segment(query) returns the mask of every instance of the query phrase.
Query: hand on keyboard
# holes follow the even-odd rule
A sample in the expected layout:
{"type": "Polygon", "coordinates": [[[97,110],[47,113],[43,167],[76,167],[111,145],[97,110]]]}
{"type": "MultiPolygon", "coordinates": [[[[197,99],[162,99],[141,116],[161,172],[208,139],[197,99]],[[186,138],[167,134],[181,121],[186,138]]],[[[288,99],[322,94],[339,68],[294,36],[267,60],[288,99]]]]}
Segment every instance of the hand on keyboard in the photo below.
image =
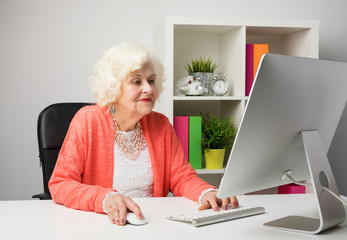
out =
{"type": "Polygon", "coordinates": [[[222,209],[226,210],[227,209],[229,204],[230,204],[231,208],[237,208],[239,205],[239,203],[236,197],[234,196],[222,199],[219,199],[217,196],[217,191],[211,191],[206,193],[205,193],[202,198],[201,205],[198,209],[199,210],[203,210],[211,208],[216,211],[219,211],[219,206],[222,206],[222,209]]]}

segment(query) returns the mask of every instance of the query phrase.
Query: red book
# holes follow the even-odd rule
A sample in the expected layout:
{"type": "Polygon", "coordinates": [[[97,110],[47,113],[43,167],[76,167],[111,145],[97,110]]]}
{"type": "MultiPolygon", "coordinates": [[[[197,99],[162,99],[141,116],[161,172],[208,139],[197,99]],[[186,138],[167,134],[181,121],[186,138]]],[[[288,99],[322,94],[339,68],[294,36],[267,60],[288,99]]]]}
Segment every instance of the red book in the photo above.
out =
{"type": "Polygon", "coordinates": [[[187,116],[175,116],[174,119],[174,126],[175,132],[182,144],[183,149],[185,158],[189,161],[188,152],[189,154],[189,117],[187,116]]]}
{"type": "Polygon", "coordinates": [[[245,88],[245,96],[249,96],[250,91],[252,86],[253,80],[253,48],[254,48],[253,44],[246,44],[246,69],[245,88]]]}

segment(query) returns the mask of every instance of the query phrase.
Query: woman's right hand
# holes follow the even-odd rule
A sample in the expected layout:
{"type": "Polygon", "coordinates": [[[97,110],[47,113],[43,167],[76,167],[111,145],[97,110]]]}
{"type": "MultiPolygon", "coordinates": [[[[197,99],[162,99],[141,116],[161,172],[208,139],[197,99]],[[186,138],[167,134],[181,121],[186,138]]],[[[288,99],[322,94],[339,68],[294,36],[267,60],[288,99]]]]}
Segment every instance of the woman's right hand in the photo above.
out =
{"type": "Polygon", "coordinates": [[[124,225],[126,223],[126,219],[128,210],[133,213],[138,217],[136,218],[142,219],[143,217],[143,213],[142,213],[140,208],[132,199],[121,194],[113,194],[105,200],[105,210],[110,219],[110,221],[114,224],[120,225],[124,225]]]}

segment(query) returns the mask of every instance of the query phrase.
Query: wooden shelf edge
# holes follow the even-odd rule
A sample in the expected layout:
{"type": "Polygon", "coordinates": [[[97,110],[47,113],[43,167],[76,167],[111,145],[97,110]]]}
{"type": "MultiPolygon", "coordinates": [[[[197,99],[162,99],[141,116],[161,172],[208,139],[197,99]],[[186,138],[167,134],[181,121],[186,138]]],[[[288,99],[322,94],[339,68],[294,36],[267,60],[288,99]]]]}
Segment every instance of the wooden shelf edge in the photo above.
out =
{"type": "Polygon", "coordinates": [[[174,96],[173,99],[175,101],[189,101],[193,100],[198,101],[206,100],[211,101],[220,101],[224,100],[228,101],[232,100],[237,101],[247,100],[248,98],[249,97],[241,96],[174,96]]]}
{"type": "Polygon", "coordinates": [[[209,169],[203,168],[205,169],[196,169],[197,174],[223,174],[225,170],[224,168],[222,169],[209,169]]]}

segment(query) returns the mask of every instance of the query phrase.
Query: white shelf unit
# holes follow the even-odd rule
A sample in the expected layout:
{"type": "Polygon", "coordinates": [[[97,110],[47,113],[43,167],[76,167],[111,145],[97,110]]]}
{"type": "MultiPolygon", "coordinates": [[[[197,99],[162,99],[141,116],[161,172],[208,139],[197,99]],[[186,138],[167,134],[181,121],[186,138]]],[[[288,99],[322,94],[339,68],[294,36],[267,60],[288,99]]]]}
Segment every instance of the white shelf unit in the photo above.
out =
{"type": "MultiPolygon", "coordinates": [[[[154,110],[164,113],[173,123],[173,117],[183,115],[193,116],[200,115],[200,112],[211,112],[220,117],[230,116],[239,124],[248,98],[245,94],[245,77],[246,43],[269,43],[269,52],[279,54],[314,58],[318,58],[319,44],[319,21],[295,20],[242,19],[214,18],[174,17],[166,17],[164,21],[154,28],[153,45],[154,51],[164,65],[168,79],[164,84],[164,90],[154,110]],[[188,75],[184,67],[187,61],[201,56],[210,57],[219,65],[215,73],[224,73],[229,83],[229,90],[226,96],[208,96],[182,97],[174,95],[176,82],[183,77],[188,75]]],[[[199,169],[199,174],[203,173],[199,169]]]]}

